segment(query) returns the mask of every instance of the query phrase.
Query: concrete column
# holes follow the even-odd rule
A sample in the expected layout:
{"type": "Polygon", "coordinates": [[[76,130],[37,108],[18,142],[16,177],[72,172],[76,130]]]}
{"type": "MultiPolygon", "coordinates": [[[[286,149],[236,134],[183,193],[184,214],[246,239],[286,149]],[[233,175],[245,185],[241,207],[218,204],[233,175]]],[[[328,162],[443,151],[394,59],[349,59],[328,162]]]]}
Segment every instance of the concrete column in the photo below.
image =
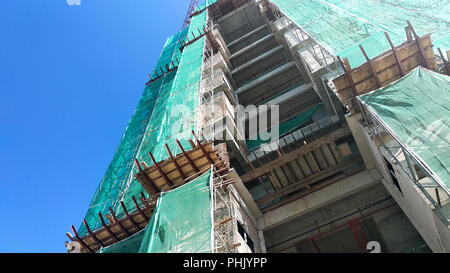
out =
{"type": "Polygon", "coordinates": [[[302,73],[306,73],[307,77],[311,82],[315,91],[322,101],[327,111],[328,115],[332,116],[336,115],[340,118],[344,117],[344,113],[342,105],[339,101],[336,100],[333,102],[331,94],[329,95],[327,90],[321,78],[321,77],[326,71],[324,68],[318,71],[313,74],[309,69],[303,58],[297,52],[292,54],[294,54],[294,58],[297,64],[297,67],[302,67],[302,73]]]}
{"type": "Polygon", "coordinates": [[[259,230],[258,233],[260,241],[260,245],[261,253],[267,253],[267,249],[266,248],[264,236],[263,231],[259,230]]]}
{"type": "Polygon", "coordinates": [[[364,133],[361,127],[362,113],[347,115],[346,118],[349,127],[351,131],[362,157],[367,170],[370,170],[376,168],[375,160],[368,145],[365,140],[364,133]]]}

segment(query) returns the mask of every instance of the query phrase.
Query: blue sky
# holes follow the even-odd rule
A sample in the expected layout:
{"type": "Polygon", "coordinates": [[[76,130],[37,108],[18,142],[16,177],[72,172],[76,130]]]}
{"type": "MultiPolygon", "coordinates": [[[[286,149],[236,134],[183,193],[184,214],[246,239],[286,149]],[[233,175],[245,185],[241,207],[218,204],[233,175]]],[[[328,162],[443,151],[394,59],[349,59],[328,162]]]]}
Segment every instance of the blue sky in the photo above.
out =
{"type": "Polygon", "coordinates": [[[65,0],[0,0],[0,214],[0,252],[65,252],[64,243],[71,224],[79,226],[87,210],[91,199],[110,161],[143,90],[147,77],[147,73],[152,71],[167,37],[180,30],[190,0],[81,0],[81,6],[68,6],[65,0]]]}

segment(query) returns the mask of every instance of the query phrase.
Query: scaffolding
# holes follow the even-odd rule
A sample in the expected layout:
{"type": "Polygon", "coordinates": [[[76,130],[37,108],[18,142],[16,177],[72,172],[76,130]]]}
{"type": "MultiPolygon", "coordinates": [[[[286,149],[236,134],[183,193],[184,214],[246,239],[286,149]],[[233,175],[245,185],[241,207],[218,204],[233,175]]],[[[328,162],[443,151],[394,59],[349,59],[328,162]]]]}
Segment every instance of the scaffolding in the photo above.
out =
{"type": "MultiPolygon", "coordinates": [[[[177,144],[178,139],[184,149],[188,149],[192,146],[188,140],[191,135],[191,131],[196,129],[198,121],[198,96],[200,85],[205,36],[203,31],[205,26],[206,12],[202,12],[192,18],[190,25],[168,39],[153,72],[149,75],[150,79],[147,83],[143,94],[109,166],[92,200],[85,218],[88,226],[94,231],[103,225],[98,217],[99,213],[106,215],[112,210],[118,218],[122,217],[126,214],[121,205],[122,201],[128,208],[134,204],[132,197],[137,196],[144,190],[139,182],[134,178],[137,168],[134,161],[157,162],[168,158],[166,145],[176,154],[181,153],[181,147],[177,144]]],[[[88,234],[87,226],[82,224],[78,231],[80,237],[88,234]]]]}
{"type": "MultiPolygon", "coordinates": [[[[200,91],[199,102],[201,110],[201,115],[199,119],[199,122],[197,134],[204,140],[213,140],[209,134],[205,134],[204,128],[213,121],[215,117],[213,97],[214,99],[214,83],[213,78],[214,72],[213,63],[214,53],[209,39],[205,39],[203,53],[202,75],[201,78],[200,91]]],[[[206,30],[212,33],[213,29],[213,23],[211,19],[207,10],[203,11],[206,13],[206,30]]]]}
{"type": "MultiPolygon", "coordinates": [[[[84,222],[78,230],[77,238],[92,234],[106,226],[101,215],[106,215],[110,222],[121,225],[120,219],[126,217],[128,221],[135,224],[139,235],[129,238],[134,240],[143,234],[141,230],[146,225],[151,209],[147,201],[153,197],[148,194],[142,194],[141,203],[148,211],[143,212],[135,197],[146,191],[136,177],[141,167],[139,161],[156,165],[172,156],[171,151],[176,155],[196,147],[189,140],[191,132],[214,145],[215,134],[205,134],[204,128],[214,126],[215,122],[227,114],[221,101],[228,101],[226,95],[216,89],[218,78],[226,79],[222,71],[214,68],[214,57],[217,52],[213,40],[214,23],[209,6],[217,1],[205,1],[200,7],[197,0],[192,0],[182,31],[168,38],[154,71],[150,74],[142,96],[108,168],[92,200],[84,222]],[[130,215],[125,208],[135,206],[140,213],[141,222],[134,223],[134,214],[130,215]]],[[[346,58],[354,68],[392,47],[391,41],[384,38],[384,32],[390,33],[394,45],[404,41],[405,32],[402,26],[404,21],[411,18],[420,33],[429,32],[436,36],[435,44],[444,49],[450,49],[448,5],[442,5],[441,1],[429,0],[426,5],[416,0],[402,1],[398,0],[364,1],[358,4],[348,0],[271,0],[271,7],[276,18],[275,27],[283,30],[288,41],[306,61],[312,73],[325,67],[328,73],[327,77],[338,77],[346,68],[339,66],[340,57],[346,58]],[[368,56],[359,50],[363,44],[368,56]],[[400,15],[394,18],[395,11],[400,15]]],[[[229,193],[223,176],[215,177],[212,169],[209,190],[211,222],[204,225],[203,235],[209,232],[211,244],[207,247],[203,244],[206,237],[199,239],[199,248],[182,241],[175,250],[161,242],[159,246],[150,245],[144,252],[184,252],[188,251],[203,252],[234,252],[234,237],[232,224],[233,214],[229,193]]],[[[310,129],[313,135],[313,126],[300,129],[321,106],[317,106],[281,125],[283,143],[273,150],[284,154],[283,148],[296,141],[305,128],[310,129]]],[[[154,214],[147,229],[146,239],[152,240],[160,236],[160,229],[155,229],[162,217],[170,217],[170,212],[154,214]]],[[[254,151],[246,160],[253,170],[252,161],[259,160],[262,152],[254,151]]],[[[171,215],[178,221],[178,228],[183,228],[182,216],[171,215]]],[[[411,164],[407,161],[412,180],[417,181],[417,176],[411,168],[411,164]]],[[[436,208],[441,205],[438,197],[430,200],[436,208]]],[[[442,186],[432,172],[428,172],[434,182],[442,186]]],[[[252,148],[273,144],[259,142],[252,148]]],[[[374,118],[376,127],[382,127],[382,122],[374,118]]],[[[334,125],[338,121],[330,120],[325,126],[334,125]]],[[[404,155],[411,153],[402,146],[404,155]]],[[[445,194],[449,194],[448,189],[443,187],[445,194]]],[[[258,177],[262,186],[266,184],[258,177]]],[[[156,210],[160,209],[162,198],[156,210]]],[[[171,205],[182,206],[178,202],[171,205]]],[[[425,191],[425,196],[430,197],[429,193],[425,191]]],[[[173,232],[176,237],[181,233],[173,232]]],[[[179,236],[172,241],[180,240],[179,236]]]]}
{"type": "Polygon", "coordinates": [[[227,187],[230,182],[224,179],[224,176],[219,175],[213,178],[213,184],[211,187],[211,206],[213,222],[212,253],[234,253],[236,249],[234,230],[233,226],[234,218],[232,210],[231,196],[229,190],[228,192],[227,187]]]}
{"type": "Polygon", "coordinates": [[[145,234],[136,234],[142,238],[139,249],[140,253],[228,253],[235,252],[232,206],[230,194],[226,188],[230,182],[224,179],[225,175],[221,175],[212,164],[210,170],[192,181],[168,192],[163,192],[158,201],[157,207],[146,229],[145,234]]]}

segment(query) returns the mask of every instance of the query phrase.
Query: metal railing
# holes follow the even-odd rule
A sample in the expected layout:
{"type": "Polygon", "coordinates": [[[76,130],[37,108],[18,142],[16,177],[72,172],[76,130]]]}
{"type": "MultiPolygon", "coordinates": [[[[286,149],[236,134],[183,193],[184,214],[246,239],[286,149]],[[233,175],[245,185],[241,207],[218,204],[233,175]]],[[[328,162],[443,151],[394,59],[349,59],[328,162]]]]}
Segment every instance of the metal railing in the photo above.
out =
{"type": "MultiPolygon", "coordinates": [[[[405,173],[407,177],[411,179],[435,209],[433,210],[442,221],[448,226],[450,226],[450,219],[446,216],[442,210],[441,200],[446,200],[450,198],[450,191],[436,176],[416,154],[410,150],[382,120],[372,111],[367,107],[363,108],[367,111],[366,116],[366,120],[367,126],[372,133],[373,137],[377,137],[384,151],[392,158],[395,163],[405,173]],[[382,134],[383,132],[389,134],[393,139],[393,144],[385,143],[382,134]],[[428,192],[426,188],[434,188],[436,192],[435,198],[428,192]],[[424,176],[420,177],[416,168],[423,172],[424,176]],[[443,192],[446,196],[446,198],[442,198],[439,194],[439,192],[443,192]],[[425,176],[429,182],[426,184],[423,183],[425,176]],[[404,157],[404,161],[400,160],[404,157]]],[[[378,148],[382,154],[384,153],[378,148]]]]}

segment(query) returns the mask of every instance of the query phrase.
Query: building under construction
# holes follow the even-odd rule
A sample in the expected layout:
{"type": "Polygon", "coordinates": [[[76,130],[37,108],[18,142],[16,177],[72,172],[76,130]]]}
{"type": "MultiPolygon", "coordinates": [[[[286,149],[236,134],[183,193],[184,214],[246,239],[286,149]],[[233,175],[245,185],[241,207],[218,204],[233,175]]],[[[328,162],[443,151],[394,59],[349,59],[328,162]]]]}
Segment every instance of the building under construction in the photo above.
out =
{"type": "Polygon", "coordinates": [[[92,200],[81,226],[72,226],[66,245],[69,252],[130,253],[185,252],[239,253],[370,252],[370,246],[378,243],[382,252],[450,252],[450,246],[450,52],[450,4],[440,0],[367,0],[230,0],[200,1],[192,1],[182,30],[168,39],[110,164],[92,200]],[[268,106],[277,106],[277,122],[261,127],[253,135],[248,129],[274,113],[268,106]],[[238,113],[238,108],[254,106],[258,111],[238,113]],[[277,138],[267,138],[268,133],[277,131],[277,138]]]}

